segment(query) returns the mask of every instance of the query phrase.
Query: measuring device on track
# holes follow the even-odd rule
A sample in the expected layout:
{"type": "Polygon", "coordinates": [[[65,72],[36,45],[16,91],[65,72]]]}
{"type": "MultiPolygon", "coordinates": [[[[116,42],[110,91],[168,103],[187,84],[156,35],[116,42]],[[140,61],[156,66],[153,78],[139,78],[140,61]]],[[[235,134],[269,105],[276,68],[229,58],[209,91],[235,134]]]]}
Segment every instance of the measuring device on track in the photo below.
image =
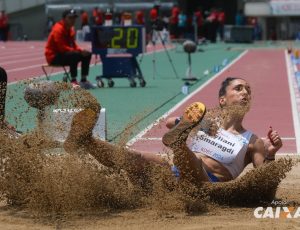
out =
{"type": "Polygon", "coordinates": [[[98,87],[105,87],[103,79],[107,79],[108,86],[113,88],[114,84],[113,78],[128,78],[131,87],[136,87],[137,84],[135,80],[136,78],[138,80],[141,87],[145,87],[146,83],[136,58],[140,54],[146,52],[146,44],[145,27],[136,25],[131,26],[96,26],[92,27],[92,52],[97,55],[100,55],[102,63],[102,75],[96,77],[98,87]]]}

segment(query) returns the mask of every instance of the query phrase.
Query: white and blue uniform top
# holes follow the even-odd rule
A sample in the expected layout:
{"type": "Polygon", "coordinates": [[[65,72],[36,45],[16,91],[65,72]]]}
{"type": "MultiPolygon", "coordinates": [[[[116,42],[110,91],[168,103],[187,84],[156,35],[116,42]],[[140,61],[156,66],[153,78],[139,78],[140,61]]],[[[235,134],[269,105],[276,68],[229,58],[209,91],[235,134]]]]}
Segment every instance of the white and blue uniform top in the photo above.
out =
{"type": "Polygon", "coordinates": [[[231,174],[234,179],[242,172],[245,167],[245,158],[250,140],[253,133],[249,131],[245,131],[244,133],[237,135],[231,133],[221,128],[218,131],[216,136],[210,136],[201,130],[197,132],[197,134],[191,138],[191,141],[189,147],[197,156],[197,153],[205,155],[221,163],[231,174]]]}

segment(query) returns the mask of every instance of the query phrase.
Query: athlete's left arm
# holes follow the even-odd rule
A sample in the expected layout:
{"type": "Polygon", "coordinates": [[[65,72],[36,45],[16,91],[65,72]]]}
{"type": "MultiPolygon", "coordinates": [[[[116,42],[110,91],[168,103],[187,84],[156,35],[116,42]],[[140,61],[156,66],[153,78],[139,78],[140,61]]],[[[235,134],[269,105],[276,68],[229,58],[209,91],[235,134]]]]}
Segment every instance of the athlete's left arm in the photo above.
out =
{"type": "Polygon", "coordinates": [[[264,144],[266,152],[266,157],[270,159],[275,158],[275,155],[278,150],[283,146],[282,141],[280,136],[276,130],[273,130],[270,126],[270,129],[267,136],[264,140],[264,144]]]}
{"type": "Polygon", "coordinates": [[[252,152],[251,156],[253,165],[256,167],[269,162],[275,160],[275,156],[277,151],[282,147],[282,141],[277,131],[274,131],[270,132],[267,138],[263,140],[254,135],[252,137],[250,143],[253,143],[251,148],[252,152]]]}
{"type": "Polygon", "coordinates": [[[257,167],[263,164],[264,164],[265,160],[265,149],[263,140],[259,138],[255,135],[252,135],[249,145],[249,150],[252,162],[254,167],[257,167]]]}

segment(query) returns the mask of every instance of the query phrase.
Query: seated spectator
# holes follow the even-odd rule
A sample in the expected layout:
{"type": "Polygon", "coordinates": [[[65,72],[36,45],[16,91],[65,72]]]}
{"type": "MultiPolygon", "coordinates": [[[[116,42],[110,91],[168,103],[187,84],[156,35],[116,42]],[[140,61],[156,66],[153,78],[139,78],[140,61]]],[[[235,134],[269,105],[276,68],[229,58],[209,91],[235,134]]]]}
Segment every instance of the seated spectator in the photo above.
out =
{"type": "Polygon", "coordinates": [[[48,64],[55,65],[70,66],[71,82],[73,88],[78,88],[91,89],[96,87],[92,84],[86,79],[89,73],[89,66],[91,58],[91,53],[88,51],[80,48],[75,41],[75,33],[74,26],[77,16],[75,9],[70,9],[64,11],[62,15],[62,19],[54,25],[48,39],[45,49],[45,54],[48,64]],[[81,80],[79,84],[77,81],[77,67],[79,62],[81,62],[81,80]]]}

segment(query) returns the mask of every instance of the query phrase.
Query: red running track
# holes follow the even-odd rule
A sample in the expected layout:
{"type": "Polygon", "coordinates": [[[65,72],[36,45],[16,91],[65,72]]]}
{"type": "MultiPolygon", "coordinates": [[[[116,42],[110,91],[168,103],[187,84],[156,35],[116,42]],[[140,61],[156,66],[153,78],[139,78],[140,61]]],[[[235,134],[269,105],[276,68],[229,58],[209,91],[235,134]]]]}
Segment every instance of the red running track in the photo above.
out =
{"type": "MultiPolygon", "coordinates": [[[[47,62],[44,55],[44,47],[46,43],[45,41],[24,41],[18,42],[10,41],[8,42],[0,42],[0,66],[6,69],[8,73],[8,81],[9,83],[27,79],[40,77],[44,76],[41,66],[47,62]]],[[[84,42],[79,44],[80,47],[85,49],[91,51],[91,42],[84,42]]],[[[156,52],[157,51],[163,50],[163,45],[157,44],[155,48],[156,52]]],[[[91,65],[92,65],[100,61],[95,59],[95,55],[94,54],[91,61],[91,65]]],[[[62,72],[62,69],[58,68],[54,68],[52,73],[62,72]]],[[[147,47],[147,52],[151,52],[153,50],[151,45],[150,47],[147,47]]]]}
{"type": "MultiPolygon", "coordinates": [[[[172,112],[168,116],[179,116],[187,105],[195,101],[203,101],[208,107],[214,107],[218,105],[217,94],[221,83],[226,77],[231,76],[241,77],[248,81],[252,88],[252,106],[250,112],[246,115],[244,124],[246,129],[251,130],[260,137],[265,137],[270,125],[279,132],[283,140],[283,146],[279,153],[297,153],[295,133],[293,119],[287,70],[284,50],[253,50],[249,51],[228,68],[222,72],[206,85],[181,104],[172,112]]],[[[162,120],[149,129],[143,132],[130,142],[131,147],[137,150],[156,152],[164,152],[165,149],[160,139],[166,131],[164,119],[160,119],[162,120]]]]}

